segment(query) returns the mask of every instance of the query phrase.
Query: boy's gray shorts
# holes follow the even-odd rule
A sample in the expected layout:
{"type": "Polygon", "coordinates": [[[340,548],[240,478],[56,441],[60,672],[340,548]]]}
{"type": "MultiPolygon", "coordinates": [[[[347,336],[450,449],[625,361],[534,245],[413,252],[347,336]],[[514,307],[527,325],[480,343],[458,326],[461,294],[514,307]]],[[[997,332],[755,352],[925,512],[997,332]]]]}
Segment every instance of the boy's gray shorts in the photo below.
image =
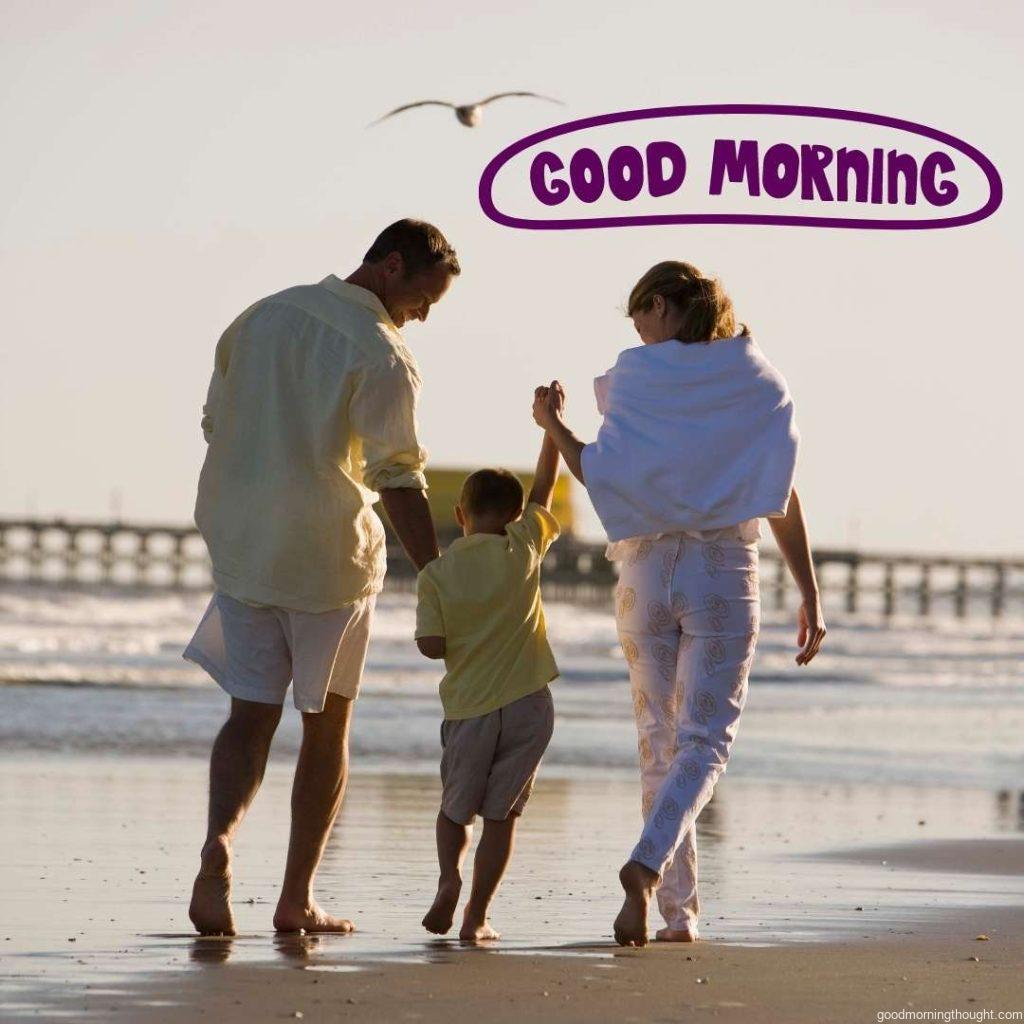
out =
{"type": "Polygon", "coordinates": [[[501,820],[521,814],[531,793],[538,768],[553,732],[554,712],[550,688],[545,687],[486,715],[460,720],[444,720],[441,731],[443,750],[441,764],[442,796],[441,811],[452,822],[469,825],[478,813],[486,819],[501,820]]]}

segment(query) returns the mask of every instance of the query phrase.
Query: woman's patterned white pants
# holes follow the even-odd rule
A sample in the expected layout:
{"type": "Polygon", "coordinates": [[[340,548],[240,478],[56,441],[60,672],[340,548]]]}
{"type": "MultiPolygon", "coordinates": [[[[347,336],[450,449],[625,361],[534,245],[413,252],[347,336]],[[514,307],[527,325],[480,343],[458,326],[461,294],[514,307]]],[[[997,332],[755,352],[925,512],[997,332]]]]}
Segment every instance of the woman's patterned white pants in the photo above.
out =
{"type": "Polygon", "coordinates": [[[621,566],[616,595],[616,619],[620,641],[628,664],[638,733],[644,829],[630,857],[661,875],[657,896],[659,908],[669,928],[695,931],[699,914],[695,824],[726,764],[745,700],[759,626],[758,545],[737,539],[702,541],[680,533],[634,542],[621,566]]]}

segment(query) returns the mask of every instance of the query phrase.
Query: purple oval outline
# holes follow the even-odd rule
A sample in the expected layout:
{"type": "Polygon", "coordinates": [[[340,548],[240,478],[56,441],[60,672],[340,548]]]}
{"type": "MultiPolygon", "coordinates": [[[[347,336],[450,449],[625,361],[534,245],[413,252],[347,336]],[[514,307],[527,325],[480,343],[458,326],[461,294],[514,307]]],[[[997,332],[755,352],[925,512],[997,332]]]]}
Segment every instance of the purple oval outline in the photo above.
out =
{"type": "Polygon", "coordinates": [[[871,113],[834,108],[769,104],[708,104],[649,108],[593,116],[550,127],[514,142],[491,159],[481,175],[478,191],[479,204],[488,219],[505,226],[534,230],[556,230],[675,224],[754,224],[894,230],[917,230],[956,227],[978,222],[992,215],[1001,204],[1003,196],[1002,180],[993,163],[977,149],[961,139],[921,124],[871,113]],[[812,117],[860,122],[906,131],[935,140],[965,155],[981,168],[989,184],[990,194],[984,206],[974,212],[939,220],[884,220],[861,218],[820,217],[783,214],[671,214],[539,220],[509,216],[498,210],[491,195],[493,182],[501,168],[514,156],[540,142],[585,129],[620,122],[679,116],[717,115],[721,114],[767,114],[812,117]]]}

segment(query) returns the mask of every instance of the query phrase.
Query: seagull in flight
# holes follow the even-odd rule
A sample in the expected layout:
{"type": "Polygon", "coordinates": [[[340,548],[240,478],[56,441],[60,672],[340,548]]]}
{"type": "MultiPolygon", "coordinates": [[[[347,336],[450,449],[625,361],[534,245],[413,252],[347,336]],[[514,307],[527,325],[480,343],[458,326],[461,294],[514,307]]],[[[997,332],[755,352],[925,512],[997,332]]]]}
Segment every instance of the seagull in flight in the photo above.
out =
{"type": "Polygon", "coordinates": [[[424,100],[411,103],[400,106],[379,118],[367,127],[371,127],[399,113],[418,107],[431,105],[438,106],[443,106],[454,110],[457,120],[466,127],[473,127],[479,124],[481,120],[484,106],[498,99],[509,97],[530,97],[561,104],[562,101],[528,91],[511,91],[493,95],[475,103],[463,105],[457,105],[449,102],[436,100],[424,100]]]}

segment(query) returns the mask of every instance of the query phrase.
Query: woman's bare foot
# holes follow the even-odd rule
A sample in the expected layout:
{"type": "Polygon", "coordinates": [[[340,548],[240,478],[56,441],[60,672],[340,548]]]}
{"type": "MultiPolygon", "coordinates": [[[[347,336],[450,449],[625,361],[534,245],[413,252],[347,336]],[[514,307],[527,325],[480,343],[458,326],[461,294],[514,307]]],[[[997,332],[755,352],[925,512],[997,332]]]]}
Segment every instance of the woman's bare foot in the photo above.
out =
{"type": "Polygon", "coordinates": [[[283,901],[278,904],[273,921],[276,931],[287,933],[301,932],[310,933],[350,933],[356,929],[351,920],[334,917],[322,910],[316,902],[311,900],[300,904],[291,904],[283,901]]]}
{"type": "Polygon", "coordinates": [[[459,935],[460,940],[464,942],[472,942],[495,941],[499,940],[501,936],[489,923],[485,917],[482,921],[470,916],[467,909],[459,935]]]}
{"type": "Polygon", "coordinates": [[[626,895],[623,905],[614,923],[614,933],[616,941],[622,946],[644,946],[648,944],[647,918],[649,903],[656,890],[658,875],[650,869],[636,861],[629,861],[620,869],[619,878],[626,895]]]}
{"type": "Polygon", "coordinates": [[[208,842],[201,853],[201,868],[195,880],[189,910],[189,918],[200,935],[235,936],[236,930],[230,903],[231,885],[230,848],[226,839],[219,837],[208,842]]]}
{"type": "Polygon", "coordinates": [[[455,912],[461,892],[461,880],[456,881],[440,881],[434,902],[421,922],[425,929],[435,934],[445,934],[451,929],[455,912]]]}
{"type": "Polygon", "coordinates": [[[655,937],[657,941],[690,943],[698,940],[699,934],[696,928],[690,929],[674,929],[666,927],[658,930],[655,937]]]}

